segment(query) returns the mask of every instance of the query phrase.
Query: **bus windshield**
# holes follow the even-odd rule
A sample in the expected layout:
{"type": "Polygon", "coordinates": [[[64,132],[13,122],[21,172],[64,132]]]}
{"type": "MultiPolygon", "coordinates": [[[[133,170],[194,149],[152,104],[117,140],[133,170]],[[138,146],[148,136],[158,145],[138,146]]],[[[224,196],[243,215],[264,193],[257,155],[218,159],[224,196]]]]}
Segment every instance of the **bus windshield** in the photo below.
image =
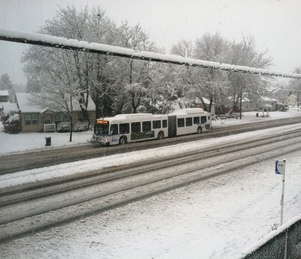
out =
{"type": "Polygon", "coordinates": [[[94,133],[97,135],[109,135],[109,125],[107,124],[95,124],[94,129],[94,133]]]}

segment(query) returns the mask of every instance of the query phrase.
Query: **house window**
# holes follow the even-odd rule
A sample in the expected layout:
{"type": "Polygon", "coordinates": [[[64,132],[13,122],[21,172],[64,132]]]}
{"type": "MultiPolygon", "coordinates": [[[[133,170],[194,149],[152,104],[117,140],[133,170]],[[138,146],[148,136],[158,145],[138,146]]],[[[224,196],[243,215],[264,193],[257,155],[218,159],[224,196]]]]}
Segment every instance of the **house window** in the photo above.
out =
{"type": "Polygon", "coordinates": [[[25,114],[25,125],[37,125],[38,123],[39,115],[37,114],[25,114]]]}
{"type": "Polygon", "coordinates": [[[70,120],[69,116],[65,113],[58,113],[57,115],[56,113],[55,120],[57,122],[69,122],[70,120]]]}
{"type": "Polygon", "coordinates": [[[83,112],[78,112],[78,121],[80,122],[84,122],[84,119],[83,112]]]}

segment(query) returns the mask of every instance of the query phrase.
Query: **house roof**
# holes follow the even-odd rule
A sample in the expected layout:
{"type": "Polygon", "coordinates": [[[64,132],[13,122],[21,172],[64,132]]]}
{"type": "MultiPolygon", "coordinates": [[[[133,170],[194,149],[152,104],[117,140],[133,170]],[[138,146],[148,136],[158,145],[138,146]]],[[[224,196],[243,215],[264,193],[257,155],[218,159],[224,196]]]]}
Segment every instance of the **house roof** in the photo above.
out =
{"type": "Polygon", "coordinates": [[[4,112],[14,111],[18,111],[19,110],[16,103],[6,102],[0,102],[0,111],[2,108],[4,112]]]}
{"type": "MultiPolygon", "coordinates": [[[[16,99],[18,106],[22,113],[40,113],[44,112],[50,109],[47,107],[39,107],[32,104],[31,104],[30,100],[33,96],[32,94],[28,93],[16,93],[16,99]]],[[[78,101],[74,97],[73,102],[73,110],[76,111],[81,111],[80,105],[78,101]]],[[[89,104],[87,110],[90,111],[94,111],[95,109],[95,105],[91,97],[89,95],[89,104]]]]}
{"type": "Polygon", "coordinates": [[[263,96],[260,98],[264,101],[269,102],[274,102],[272,101],[277,102],[277,99],[272,98],[267,96],[263,96]]]}
{"type": "Polygon", "coordinates": [[[26,113],[39,113],[42,109],[38,107],[33,106],[30,102],[29,100],[31,96],[31,94],[27,93],[16,93],[16,101],[18,106],[21,111],[21,112],[26,113]]]}

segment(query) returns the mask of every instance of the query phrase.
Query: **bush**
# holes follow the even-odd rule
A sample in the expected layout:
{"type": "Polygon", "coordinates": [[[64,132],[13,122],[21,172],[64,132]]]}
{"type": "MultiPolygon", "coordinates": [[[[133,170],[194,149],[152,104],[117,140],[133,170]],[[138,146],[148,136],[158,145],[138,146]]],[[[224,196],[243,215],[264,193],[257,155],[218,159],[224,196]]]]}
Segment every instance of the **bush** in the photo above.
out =
{"type": "Polygon", "coordinates": [[[20,132],[21,131],[20,122],[20,116],[18,112],[14,111],[11,111],[7,113],[2,112],[1,115],[1,121],[3,121],[4,130],[6,133],[10,133],[15,134],[20,132]]]}
{"type": "MultiPolygon", "coordinates": [[[[89,128],[89,124],[86,120],[85,122],[78,122],[74,125],[73,130],[74,132],[78,132],[87,131],[89,128]]],[[[59,122],[57,126],[57,132],[70,132],[71,128],[71,126],[70,122],[59,122]]]]}
{"type": "Polygon", "coordinates": [[[61,122],[57,124],[57,132],[70,132],[71,128],[71,126],[70,122],[61,122]]]}
{"type": "Polygon", "coordinates": [[[76,123],[73,129],[75,132],[79,132],[86,131],[89,129],[89,123],[86,121],[82,122],[80,122],[76,123]]]}

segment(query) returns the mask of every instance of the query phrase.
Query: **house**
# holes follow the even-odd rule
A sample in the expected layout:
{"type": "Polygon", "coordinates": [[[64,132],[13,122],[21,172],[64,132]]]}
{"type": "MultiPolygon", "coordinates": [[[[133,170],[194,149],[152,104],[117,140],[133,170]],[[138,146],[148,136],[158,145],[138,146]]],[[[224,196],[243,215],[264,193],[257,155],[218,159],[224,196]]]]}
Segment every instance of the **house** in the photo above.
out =
{"type": "Polygon", "coordinates": [[[285,102],[288,106],[293,107],[299,106],[298,105],[297,96],[292,94],[291,94],[286,98],[286,102],[285,102]]]}
{"type": "Polygon", "coordinates": [[[266,109],[270,111],[276,111],[278,107],[278,102],[279,104],[278,100],[275,99],[267,96],[264,96],[260,98],[258,102],[258,110],[264,110],[266,109]]]}
{"type": "MultiPolygon", "coordinates": [[[[240,109],[240,105],[241,107],[242,112],[247,111],[255,111],[262,110],[266,109],[270,111],[274,111],[278,109],[277,108],[278,100],[272,98],[267,96],[263,96],[259,97],[256,101],[252,101],[246,96],[248,95],[243,95],[242,99],[240,100],[239,98],[238,103],[238,112],[240,109]]],[[[233,106],[233,99],[232,97],[228,97],[228,101],[226,104],[226,111],[231,110],[231,109],[233,106]]]]}
{"type": "Polygon", "coordinates": [[[13,103],[9,102],[9,92],[6,90],[0,90],[0,114],[3,110],[3,112],[18,111],[18,109],[16,103],[13,103]]]}
{"type": "MultiPolygon", "coordinates": [[[[194,106],[197,108],[201,108],[205,110],[206,110],[203,103],[200,99],[201,98],[196,97],[196,98],[194,102],[194,106]]],[[[209,108],[210,102],[210,100],[206,98],[202,97],[204,98],[202,98],[204,102],[207,107],[208,108],[209,108]]],[[[212,101],[211,108],[210,112],[214,114],[215,112],[215,103],[213,102],[212,101]]]]}
{"type": "Polygon", "coordinates": [[[0,102],[8,102],[9,96],[9,92],[6,90],[0,90],[0,102]]]}
{"type": "MultiPolygon", "coordinates": [[[[65,111],[53,110],[47,107],[39,107],[32,105],[30,101],[33,96],[29,93],[16,93],[16,101],[18,108],[20,112],[21,126],[21,132],[35,132],[51,130],[56,130],[58,124],[62,122],[69,122],[69,118],[65,111]]],[[[78,101],[74,98],[72,103],[73,107],[72,121],[73,125],[79,122],[83,122],[84,118],[82,110],[78,101]]],[[[94,122],[96,118],[95,113],[95,105],[90,96],[88,102],[87,112],[90,122],[94,122]]]]}
{"type": "Polygon", "coordinates": [[[289,90],[284,89],[280,88],[276,88],[270,91],[270,96],[275,99],[281,104],[286,104],[287,97],[290,95],[291,91],[289,90]]]}

